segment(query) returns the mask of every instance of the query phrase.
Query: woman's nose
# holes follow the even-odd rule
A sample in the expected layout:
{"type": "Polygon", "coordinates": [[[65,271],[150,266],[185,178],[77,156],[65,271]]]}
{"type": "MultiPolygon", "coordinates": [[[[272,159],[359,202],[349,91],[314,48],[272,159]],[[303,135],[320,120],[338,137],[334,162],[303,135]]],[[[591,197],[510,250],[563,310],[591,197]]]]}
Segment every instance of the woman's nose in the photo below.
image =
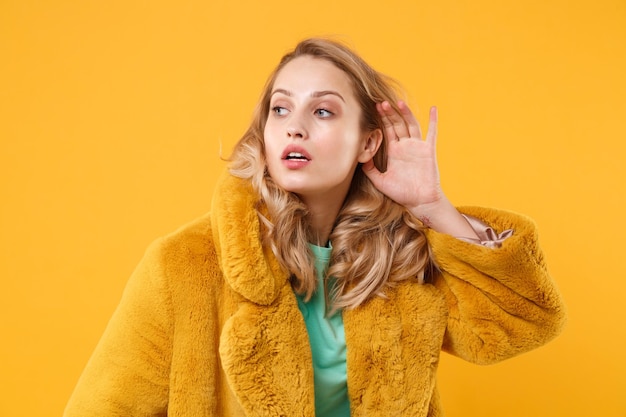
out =
{"type": "Polygon", "coordinates": [[[305,127],[301,120],[296,119],[298,118],[293,118],[290,122],[287,128],[287,133],[288,137],[292,138],[296,138],[305,139],[308,137],[306,128],[305,127]]]}
{"type": "Polygon", "coordinates": [[[295,127],[290,127],[287,129],[287,133],[289,137],[296,138],[303,138],[304,136],[301,129],[299,129],[295,127]]]}

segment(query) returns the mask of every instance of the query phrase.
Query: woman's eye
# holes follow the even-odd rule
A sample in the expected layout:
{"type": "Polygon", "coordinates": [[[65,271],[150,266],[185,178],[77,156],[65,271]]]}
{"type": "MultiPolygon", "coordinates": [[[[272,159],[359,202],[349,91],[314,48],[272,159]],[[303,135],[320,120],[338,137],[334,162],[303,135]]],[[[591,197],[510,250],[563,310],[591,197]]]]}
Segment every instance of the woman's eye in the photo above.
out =
{"type": "Polygon", "coordinates": [[[287,114],[287,109],[283,107],[277,106],[275,106],[271,109],[273,113],[279,116],[282,116],[287,114]]]}
{"type": "Polygon", "coordinates": [[[331,117],[334,114],[328,110],[319,108],[315,112],[315,114],[323,118],[331,117]]]}

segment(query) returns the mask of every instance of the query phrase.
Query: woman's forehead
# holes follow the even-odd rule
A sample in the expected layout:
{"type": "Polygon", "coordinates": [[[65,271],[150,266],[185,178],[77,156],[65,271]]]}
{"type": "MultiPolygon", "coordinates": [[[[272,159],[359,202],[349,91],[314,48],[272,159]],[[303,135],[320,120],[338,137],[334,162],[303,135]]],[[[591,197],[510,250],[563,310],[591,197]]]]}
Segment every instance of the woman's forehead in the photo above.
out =
{"type": "Polygon", "coordinates": [[[338,91],[343,97],[347,94],[353,93],[353,88],[352,83],[348,75],[334,64],[328,60],[307,56],[302,56],[292,60],[288,63],[279,71],[273,84],[272,93],[278,90],[294,94],[314,94],[315,92],[330,91],[338,91]]]}

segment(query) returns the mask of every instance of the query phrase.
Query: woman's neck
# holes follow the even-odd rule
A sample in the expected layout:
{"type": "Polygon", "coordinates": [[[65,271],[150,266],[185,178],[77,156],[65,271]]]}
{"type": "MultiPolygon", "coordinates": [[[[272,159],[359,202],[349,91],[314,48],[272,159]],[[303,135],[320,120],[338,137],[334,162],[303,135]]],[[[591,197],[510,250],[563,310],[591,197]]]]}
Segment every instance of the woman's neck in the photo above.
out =
{"type": "Polygon", "coordinates": [[[310,243],[320,246],[326,246],[328,242],[330,234],[333,229],[339,212],[343,202],[335,202],[323,199],[316,199],[312,201],[303,200],[309,209],[310,229],[310,243]]]}

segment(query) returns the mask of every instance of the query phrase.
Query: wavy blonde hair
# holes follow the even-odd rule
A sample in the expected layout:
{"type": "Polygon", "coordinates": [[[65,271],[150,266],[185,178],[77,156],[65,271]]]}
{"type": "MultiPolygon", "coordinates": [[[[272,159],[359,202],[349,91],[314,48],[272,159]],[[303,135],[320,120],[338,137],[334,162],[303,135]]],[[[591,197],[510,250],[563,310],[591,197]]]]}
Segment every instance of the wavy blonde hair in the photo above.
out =
{"type": "MultiPolygon", "coordinates": [[[[317,38],[301,41],[293,51],[285,55],[268,79],[254,114],[251,125],[236,145],[230,159],[230,171],[232,175],[251,181],[253,188],[259,195],[257,209],[263,228],[264,244],[270,245],[279,262],[291,273],[293,290],[306,296],[307,301],[318,287],[312,253],[308,244],[310,240],[308,209],[297,196],[278,187],[269,175],[265,157],[263,132],[270,110],[271,91],[277,76],[283,67],[297,57],[308,56],[329,61],[348,75],[361,108],[361,127],[364,131],[383,130],[383,141],[374,158],[375,166],[382,171],[386,171],[387,149],[387,137],[375,105],[385,100],[396,106],[399,89],[393,80],[375,70],[349,48],[335,41],[317,38]]],[[[355,171],[350,189],[329,237],[333,249],[327,277],[334,277],[334,283],[327,292],[332,310],[357,307],[376,295],[383,296],[386,288],[406,279],[417,279],[422,282],[430,264],[429,250],[421,225],[402,207],[376,189],[358,165],[355,171]]]]}

